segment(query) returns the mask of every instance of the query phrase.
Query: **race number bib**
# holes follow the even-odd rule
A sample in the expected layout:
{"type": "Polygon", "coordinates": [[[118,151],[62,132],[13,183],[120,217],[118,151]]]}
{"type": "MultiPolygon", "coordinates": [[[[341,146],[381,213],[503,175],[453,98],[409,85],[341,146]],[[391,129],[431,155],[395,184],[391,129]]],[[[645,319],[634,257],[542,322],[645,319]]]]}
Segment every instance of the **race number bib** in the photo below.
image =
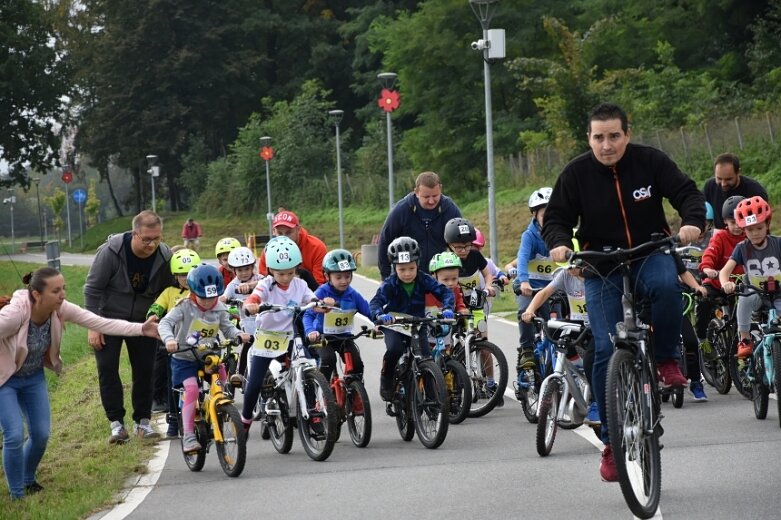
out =
{"type": "Polygon", "coordinates": [[[323,334],[345,334],[352,333],[354,317],[356,310],[349,310],[333,309],[324,315],[323,330],[323,334]]]}
{"type": "Polygon", "coordinates": [[[200,319],[196,319],[191,322],[187,337],[191,337],[197,333],[199,337],[204,339],[208,338],[212,338],[216,336],[219,330],[219,322],[213,322],[200,319]]]}
{"type": "Polygon", "coordinates": [[[480,279],[479,274],[477,271],[470,276],[463,277],[459,277],[459,284],[462,288],[463,293],[465,297],[469,295],[474,290],[480,286],[480,279]]]}
{"type": "Polygon", "coordinates": [[[553,272],[559,267],[551,259],[543,257],[539,257],[529,261],[528,266],[528,271],[529,279],[542,280],[550,281],[553,276],[553,272]]]}
{"type": "Polygon", "coordinates": [[[690,270],[698,270],[699,265],[702,259],[703,252],[701,251],[692,250],[692,251],[684,255],[680,255],[681,260],[686,268],[690,270]]]}
{"type": "Polygon", "coordinates": [[[254,349],[253,354],[261,357],[272,358],[278,357],[286,353],[292,336],[291,332],[268,331],[256,328],[255,335],[254,349]]]}
{"type": "Polygon", "coordinates": [[[572,297],[568,295],[568,302],[570,310],[569,319],[574,320],[579,320],[588,323],[588,318],[585,298],[578,298],[572,297]]]}

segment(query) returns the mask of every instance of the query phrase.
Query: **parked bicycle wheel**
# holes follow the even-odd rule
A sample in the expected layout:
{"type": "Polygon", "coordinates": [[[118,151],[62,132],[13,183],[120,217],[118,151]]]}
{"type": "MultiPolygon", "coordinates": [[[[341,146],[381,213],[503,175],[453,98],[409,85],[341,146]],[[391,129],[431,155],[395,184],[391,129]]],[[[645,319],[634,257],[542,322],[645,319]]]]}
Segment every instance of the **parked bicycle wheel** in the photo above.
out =
{"type": "MultiPolygon", "coordinates": [[[[636,366],[634,354],[628,350],[618,349],[613,354],[609,363],[607,377],[606,408],[610,439],[623,496],[632,513],[641,518],[650,518],[655,514],[659,504],[661,488],[661,461],[657,430],[650,435],[644,434],[643,419],[643,382],[636,366]]],[[[648,379],[653,381],[652,375],[648,373],[648,379]]]]}
{"type": "Polygon", "coordinates": [[[337,420],[335,400],[331,390],[323,374],[316,370],[305,370],[302,383],[307,402],[303,402],[299,400],[297,414],[299,435],[305,450],[309,457],[316,461],[322,461],[327,459],[333,450],[336,441],[337,425],[337,420]],[[303,416],[304,409],[308,413],[308,419],[303,416]]]}
{"type": "Polygon", "coordinates": [[[561,382],[557,379],[551,378],[548,382],[539,404],[539,414],[541,419],[537,425],[536,444],[539,456],[546,456],[550,454],[557,432],[557,417],[560,405],[561,391],[561,382]]]}
{"type": "Polygon", "coordinates": [[[472,386],[467,371],[463,364],[453,358],[445,360],[445,384],[448,390],[448,398],[449,402],[448,413],[448,419],[451,424],[457,424],[463,422],[468,415],[472,401],[472,386]]]}
{"type": "Polygon", "coordinates": [[[416,379],[415,386],[412,396],[412,407],[414,415],[415,429],[419,439],[426,448],[434,449],[440,446],[445,440],[448,429],[448,396],[443,375],[440,369],[431,359],[421,361],[418,366],[419,374],[416,379]]]}
{"type": "Polygon", "coordinates": [[[349,382],[347,389],[347,393],[345,405],[346,420],[350,436],[353,443],[356,447],[362,448],[368,445],[371,437],[372,429],[372,419],[370,401],[364,385],[356,379],[349,382]]]}
{"type": "Polygon", "coordinates": [[[214,427],[219,429],[224,442],[216,442],[216,450],[219,460],[221,466],[226,475],[230,477],[238,477],[242,472],[244,468],[246,459],[246,436],[241,419],[240,413],[233,404],[223,404],[217,406],[217,422],[214,427]]]}
{"type": "Polygon", "coordinates": [[[492,411],[503,397],[507,386],[508,372],[506,357],[499,347],[489,341],[477,341],[471,347],[471,354],[469,360],[460,359],[465,365],[472,381],[472,403],[468,413],[469,417],[480,417],[492,411]]]}

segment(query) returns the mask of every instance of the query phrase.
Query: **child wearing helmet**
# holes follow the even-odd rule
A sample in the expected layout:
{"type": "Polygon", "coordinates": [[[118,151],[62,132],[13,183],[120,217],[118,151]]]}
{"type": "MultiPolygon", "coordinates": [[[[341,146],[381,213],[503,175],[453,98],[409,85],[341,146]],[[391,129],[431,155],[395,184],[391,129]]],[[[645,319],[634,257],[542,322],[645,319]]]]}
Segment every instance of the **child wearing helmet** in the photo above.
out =
{"type": "MultiPolygon", "coordinates": [[[[736,266],[742,265],[750,283],[756,286],[761,284],[776,285],[781,277],[781,270],[778,265],[781,260],[781,238],[769,234],[772,215],[771,207],[765,200],[757,195],[739,202],[734,211],[736,224],[743,229],[747,238],[736,246],[731,256],[719,273],[719,280],[725,293],[729,294],[735,291],[735,284],[729,278],[736,266]]],[[[762,298],[758,293],[739,298],[737,308],[737,325],[740,338],[737,355],[740,359],[750,356],[753,351],[753,342],[750,335],[751,315],[762,307],[762,298]]],[[[777,292],[773,302],[777,311],[781,312],[781,292],[777,292]]]]}
{"type": "MultiPolygon", "coordinates": [[[[745,200],[743,196],[735,195],[726,199],[722,207],[721,217],[726,227],[715,231],[707,247],[704,251],[699,267],[703,285],[706,289],[708,296],[698,300],[696,310],[695,331],[699,341],[700,348],[707,359],[713,351],[711,344],[707,337],[707,328],[713,316],[715,305],[714,301],[721,293],[721,285],[719,281],[719,270],[724,267],[731,256],[736,246],[746,238],[742,228],[738,226],[735,218],[734,211],[740,201],[745,200]]],[[[736,265],[732,273],[742,275],[744,271],[742,265],[736,265]]]]}
{"type": "Polygon", "coordinates": [[[362,379],[364,366],[358,349],[353,340],[349,338],[352,333],[355,313],[360,314],[370,319],[371,314],[368,303],[363,296],[351,287],[354,272],[357,268],[353,255],[345,249],[335,249],[327,253],[322,262],[322,269],[327,281],[318,287],[314,294],[319,299],[332,298],[336,307],[325,313],[317,313],[311,309],[304,314],[303,321],[305,334],[311,343],[317,342],[322,334],[333,336],[347,336],[344,340],[329,340],[327,345],[318,350],[320,361],[320,370],[329,382],[336,363],[336,351],[344,358],[349,355],[352,359],[352,373],[362,379]]]}
{"type": "MultiPolygon", "coordinates": [[[[444,319],[452,319],[454,315],[455,300],[452,291],[424,272],[417,270],[421,255],[421,251],[417,241],[409,237],[398,237],[390,243],[387,250],[387,256],[393,270],[392,274],[383,281],[370,303],[370,314],[375,323],[387,325],[393,323],[394,319],[392,313],[401,313],[418,317],[425,317],[425,297],[428,292],[432,294],[442,303],[444,319]]],[[[388,401],[392,398],[392,380],[395,367],[410,341],[410,337],[390,329],[385,329],[384,336],[386,350],[383,360],[380,382],[380,393],[383,400],[388,401]]],[[[430,355],[426,328],[422,327],[420,333],[420,342],[422,354],[426,356],[430,355]]]]}
{"type": "MultiPolygon", "coordinates": [[[[293,302],[302,305],[319,300],[309,288],[306,282],[296,276],[296,269],[302,262],[302,255],[296,243],[286,236],[275,236],[267,243],[264,250],[268,275],[259,281],[252,293],[244,302],[244,310],[250,314],[257,314],[260,303],[287,305],[293,302]]],[[[259,397],[262,385],[272,359],[284,358],[292,345],[292,334],[295,324],[290,314],[285,312],[261,313],[256,318],[255,336],[257,340],[250,351],[249,376],[246,385],[242,410],[242,421],[247,432],[252,424],[253,410],[259,397]],[[287,334],[287,347],[281,355],[262,347],[266,342],[260,338],[271,336],[278,336],[287,334]]],[[[322,302],[331,307],[334,303],[333,299],[327,298],[322,302]]],[[[325,312],[319,307],[316,312],[325,312]]]]}
{"type": "MultiPolygon", "coordinates": [[[[202,368],[192,351],[178,352],[179,345],[186,345],[189,341],[212,338],[221,333],[227,339],[241,338],[244,343],[250,342],[250,335],[242,332],[231,323],[226,306],[218,300],[224,289],[223,278],[216,267],[206,264],[201,264],[188,272],[187,283],[190,290],[189,297],[182,300],[162,319],[159,325],[159,332],[168,352],[173,354],[171,362],[172,376],[172,386],[177,387],[181,385],[184,389],[182,408],[183,452],[187,453],[200,450],[201,446],[194,432],[195,409],[199,391],[197,380],[198,370],[202,368]]],[[[225,367],[219,366],[220,380],[224,383],[226,379],[225,367]]]]}
{"type": "MultiPolygon", "coordinates": [[[[535,365],[534,352],[534,340],[535,330],[533,325],[522,320],[522,317],[533,297],[533,289],[541,289],[548,285],[557,266],[550,258],[548,250],[541,236],[541,231],[545,212],[553,189],[549,187],[543,187],[533,192],[528,201],[528,206],[532,214],[532,218],[527,228],[522,234],[517,255],[517,275],[514,281],[513,286],[518,306],[518,318],[520,334],[520,344],[518,351],[517,370],[527,369],[535,365]]],[[[542,305],[540,310],[543,314],[548,315],[547,305],[542,305]]]]}
{"type": "MultiPolygon", "coordinates": [[[[460,258],[454,252],[449,252],[438,253],[434,255],[429,263],[429,272],[438,282],[447,287],[452,291],[455,299],[455,311],[460,314],[468,314],[469,310],[465,305],[462,291],[459,282],[459,272],[462,265],[460,258]]],[[[425,299],[425,307],[426,315],[438,315],[443,311],[442,303],[432,294],[426,294],[425,299]]],[[[444,330],[441,335],[445,340],[446,345],[451,344],[448,326],[443,326],[444,330]]],[[[436,344],[436,339],[430,336],[429,343],[432,346],[436,344]]]]}
{"type": "Polygon", "coordinates": [[[232,237],[224,237],[217,242],[215,246],[215,256],[219,263],[219,271],[223,276],[223,283],[226,287],[234,277],[234,273],[233,270],[228,263],[228,257],[230,252],[235,249],[241,247],[241,243],[236,239],[232,237]]]}
{"type": "MultiPolygon", "coordinates": [[[[175,278],[175,284],[165,289],[150,307],[146,315],[147,319],[154,314],[160,320],[181,300],[187,298],[189,294],[189,289],[187,285],[187,273],[202,262],[197,252],[189,249],[182,248],[174,252],[169,263],[171,272],[175,278]]],[[[160,348],[156,354],[154,375],[153,392],[154,397],[153,411],[165,402],[165,407],[168,411],[167,419],[168,427],[166,437],[171,438],[178,437],[176,418],[175,400],[172,395],[170,364],[167,354],[160,348]]]]}
{"type": "MultiPolygon", "coordinates": [[[[495,296],[496,292],[492,285],[494,278],[488,267],[488,261],[479,251],[473,248],[473,242],[476,238],[476,231],[473,225],[465,218],[455,218],[448,221],[445,226],[444,237],[449,249],[459,258],[462,265],[459,270],[459,285],[463,288],[464,298],[469,298],[474,291],[484,291],[490,296],[495,296]]],[[[486,317],[484,311],[472,309],[476,321],[485,321],[486,317]]]]}

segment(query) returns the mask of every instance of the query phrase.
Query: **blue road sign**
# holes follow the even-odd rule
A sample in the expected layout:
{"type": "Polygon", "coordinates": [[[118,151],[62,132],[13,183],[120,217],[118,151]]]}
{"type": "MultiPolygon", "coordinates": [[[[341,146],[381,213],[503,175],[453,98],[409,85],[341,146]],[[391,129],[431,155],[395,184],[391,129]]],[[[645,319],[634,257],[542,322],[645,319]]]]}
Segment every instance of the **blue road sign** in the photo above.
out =
{"type": "Polygon", "coordinates": [[[75,203],[79,204],[79,205],[84,203],[87,199],[87,194],[85,190],[80,188],[75,190],[74,191],[72,196],[75,203]]]}

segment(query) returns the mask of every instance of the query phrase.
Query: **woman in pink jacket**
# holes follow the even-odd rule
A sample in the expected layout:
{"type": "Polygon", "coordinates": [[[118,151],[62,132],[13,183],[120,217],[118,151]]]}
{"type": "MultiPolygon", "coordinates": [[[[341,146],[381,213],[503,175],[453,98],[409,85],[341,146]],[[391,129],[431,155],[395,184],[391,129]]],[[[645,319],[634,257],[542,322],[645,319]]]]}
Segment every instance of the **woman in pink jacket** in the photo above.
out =
{"type": "Polygon", "coordinates": [[[73,322],[85,328],[112,335],[157,337],[157,325],[154,317],[142,324],[102,318],[65,300],[65,282],[63,276],[55,269],[44,267],[26,275],[23,280],[29,288],[16,291],[8,304],[0,310],[0,427],[3,433],[3,466],[12,499],[20,499],[26,494],[38,492],[44,489],[36,481],[36,470],[45,451],[50,431],[50,410],[47,384],[42,367],[47,367],[59,375],[61,371],[60,344],[65,322],[73,322]],[[23,423],[26,419],[28,438],[25,443],[23,423]]]}

